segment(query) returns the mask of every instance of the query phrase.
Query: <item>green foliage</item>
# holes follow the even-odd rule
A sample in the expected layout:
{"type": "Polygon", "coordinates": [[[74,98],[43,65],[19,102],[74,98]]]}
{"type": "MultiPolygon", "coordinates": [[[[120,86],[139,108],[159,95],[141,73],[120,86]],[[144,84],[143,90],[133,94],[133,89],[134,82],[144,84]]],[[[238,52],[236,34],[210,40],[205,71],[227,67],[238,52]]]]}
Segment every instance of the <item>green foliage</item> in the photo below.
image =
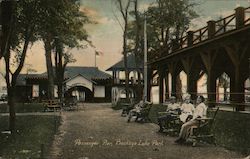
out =
{"type": "MultiPolygon", "coordinates": [[[[198,5],[191,0],[158,0],[150,6],[145,14],[146,14],[147,26],[148,48],[150,48],[149,53],[149,58],[155,57],[159,54],[155,55],[156,50],[162,49],[163,47],[168,49],[170,42],[183,36],[184,32],[188,30],[191,20],[197,17],[198,15],[194,10],[194,5],[198,5]]],[[[139,12],[139,18],[135,21],[131,22],[129,26],[128,36],[130,40],[130,48],[133,48],[136,42],[136,23],[140,24],[139,29],[140,38],[139,46],[140,44],[139,51],[142,58],[143,46],[143,29],[144,13],[139,12]]],[[[135,12],[131,12],[131,15],[135,15],[135,12]]]]}
{"type": "Polygon", "coordinates": [[[80,47],[79,41],[84,41],[82,40],[88,41],[87,39],[88,37],[87,32],[84,28],[85,24],[90,22],[90,21],[86,15],[82,12],[80,12],[80,7],[79,0],[56,0],[58,1],[50,0],[39,0],[39,4],[38,15],[39,32],[38,33],[41,39],[51,38],[52,39],[60,39],[61,42],[65,45],[72,48],[75,47],[80,47]]]}

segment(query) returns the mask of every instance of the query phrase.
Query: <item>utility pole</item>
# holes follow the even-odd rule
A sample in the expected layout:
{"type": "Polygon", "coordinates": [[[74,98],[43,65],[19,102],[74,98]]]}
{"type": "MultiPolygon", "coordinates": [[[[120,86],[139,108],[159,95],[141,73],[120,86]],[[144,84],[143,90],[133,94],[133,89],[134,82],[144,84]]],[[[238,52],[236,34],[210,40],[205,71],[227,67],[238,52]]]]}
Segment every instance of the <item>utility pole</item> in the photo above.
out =
{"type": "Polygon", "coordinates": [[[147,28],[146,24],[147,26],[146,16],[146,12],[144,12],[144,99],[146,102],[147,98],[147,81],[148,83],[147,78],[148,74],[147,69],[148,71],[147,66],[147,28]]]}

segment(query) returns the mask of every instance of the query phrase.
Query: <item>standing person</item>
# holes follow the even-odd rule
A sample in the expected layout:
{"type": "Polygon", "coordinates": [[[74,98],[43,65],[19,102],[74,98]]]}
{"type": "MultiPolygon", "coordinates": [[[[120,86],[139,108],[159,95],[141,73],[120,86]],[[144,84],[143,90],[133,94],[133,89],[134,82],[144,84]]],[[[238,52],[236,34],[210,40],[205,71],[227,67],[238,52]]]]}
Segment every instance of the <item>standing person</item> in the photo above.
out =
{"type": "Polygon", "coordinates": [[[191,95],[189,94],[188,93],[184,99],[184,102],[181,106],[181,111],[180,120],[184,123],[191,119],[192,118],[194,110],[195,110],[194,105],[190,102],[191,100],[191,95]]]}
{"type": "Polygon", "coordinates": [[[203,96],[198,96],[197,99],[197,105],[194,112],[193,117],[191,120],[186,123],[182,125],[179,135],[179,136],[175,142],[178,143],[182,143],[186,141],[186,140],[189,136],[191,131],[191,127],[194,126],[199,126],[197,125],[201,122],[197,119],[199,118],[203,118],[206,117],[207,111],[207,107],[204,103],[205,100],[203,96]]]}
{"type": "Polygon", "coordinates": [[[170,104],[168,104],[166,111],[167,114],[163,115],[158,117],[158,122],[159,128],[160,126],[159,132],[163,132],[164,128],[164,124],[167,123],[168,123],[176,119],[177,119],[177,115],[179,114],[180,110],[180,106],[177,102],[176,104],[176,97],[172,96],[170,98],[170,104]]]}

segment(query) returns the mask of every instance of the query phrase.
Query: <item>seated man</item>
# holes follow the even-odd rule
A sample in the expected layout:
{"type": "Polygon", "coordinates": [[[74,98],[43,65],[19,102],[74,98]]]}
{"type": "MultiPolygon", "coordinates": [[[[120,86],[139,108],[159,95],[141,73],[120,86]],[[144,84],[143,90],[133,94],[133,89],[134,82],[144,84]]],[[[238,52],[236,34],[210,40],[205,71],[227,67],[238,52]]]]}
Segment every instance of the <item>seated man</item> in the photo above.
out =
{"type": "Polygon", "coordinates": [[[186,140],[189,136],[191,131],[191,127],[194,126],[199,126],[197,125],[201,122],[197,119],[199,118],[203,118],[206,117],[207,111],[207,107],[204,103],[204,99],[205,100],[203,96],[198,96],[197,99],[197,105],[194,112],[193,117],[191,120],[182,125],[179,135],[178,139],[174,142],[178,143],[182,143],[186,141],[186,140]]]}
{"type": "Polygon", "coordinates": [[[137,116],[147,104],[153,104],[151,102],[145,101],[145,103],[142,99],[138,104],[135,105],[134,109],[130,110],[128,116],[128,121],[129,123],[132,117],[133,116],[137,116]]]}
{"type": "Polygon", "coordinates": [[[159,132],[163,132],[164,128],[163,128],[164,126],[162,125],[167,124],[171,121],[175,120],[177,118],[176,114],[177,116],[180,112],[180,105],[176,103],[176,97],[172,96],[170,98],[170,105],[169,103],[166,110],[166,114],[158,117],[158,122],[159,128],[160,126],[159,132]]]}

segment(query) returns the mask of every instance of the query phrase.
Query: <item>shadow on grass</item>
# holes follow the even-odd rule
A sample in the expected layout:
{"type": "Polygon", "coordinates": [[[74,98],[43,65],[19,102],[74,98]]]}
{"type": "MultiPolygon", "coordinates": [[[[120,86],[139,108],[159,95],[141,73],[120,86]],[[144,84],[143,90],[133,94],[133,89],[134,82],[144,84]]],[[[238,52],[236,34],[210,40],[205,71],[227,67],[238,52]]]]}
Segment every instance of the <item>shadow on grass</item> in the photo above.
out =
{"type": "MultiPolygon", "coordinates": [[[[40,158],[41,154],[41,145],[44,144],[44,156],[47,156],[53,140],[54,139],[54,135],[57,131],[60,124],[61,117],[57,116],[17,116],[16,123],[17,134],[11,136],[7,134],[0,134],[0,157],[5,158],[40,158]]],[[[5,131],[8,127],[8,117],[4,116],[5,117],[0,117],[0,132],[5,131]]]]}
{"type": "MultiPolygon", "coordinates": [[[[42,112],[44,111],[44,107],[42,103],[18,103],[15,105],[16,113],[19,113],[34,112],[42,112]]],[[[0,113],[6,113],[10,112],[8,110],[8,105],[6,104],[0,104],[0,113]]]]}

